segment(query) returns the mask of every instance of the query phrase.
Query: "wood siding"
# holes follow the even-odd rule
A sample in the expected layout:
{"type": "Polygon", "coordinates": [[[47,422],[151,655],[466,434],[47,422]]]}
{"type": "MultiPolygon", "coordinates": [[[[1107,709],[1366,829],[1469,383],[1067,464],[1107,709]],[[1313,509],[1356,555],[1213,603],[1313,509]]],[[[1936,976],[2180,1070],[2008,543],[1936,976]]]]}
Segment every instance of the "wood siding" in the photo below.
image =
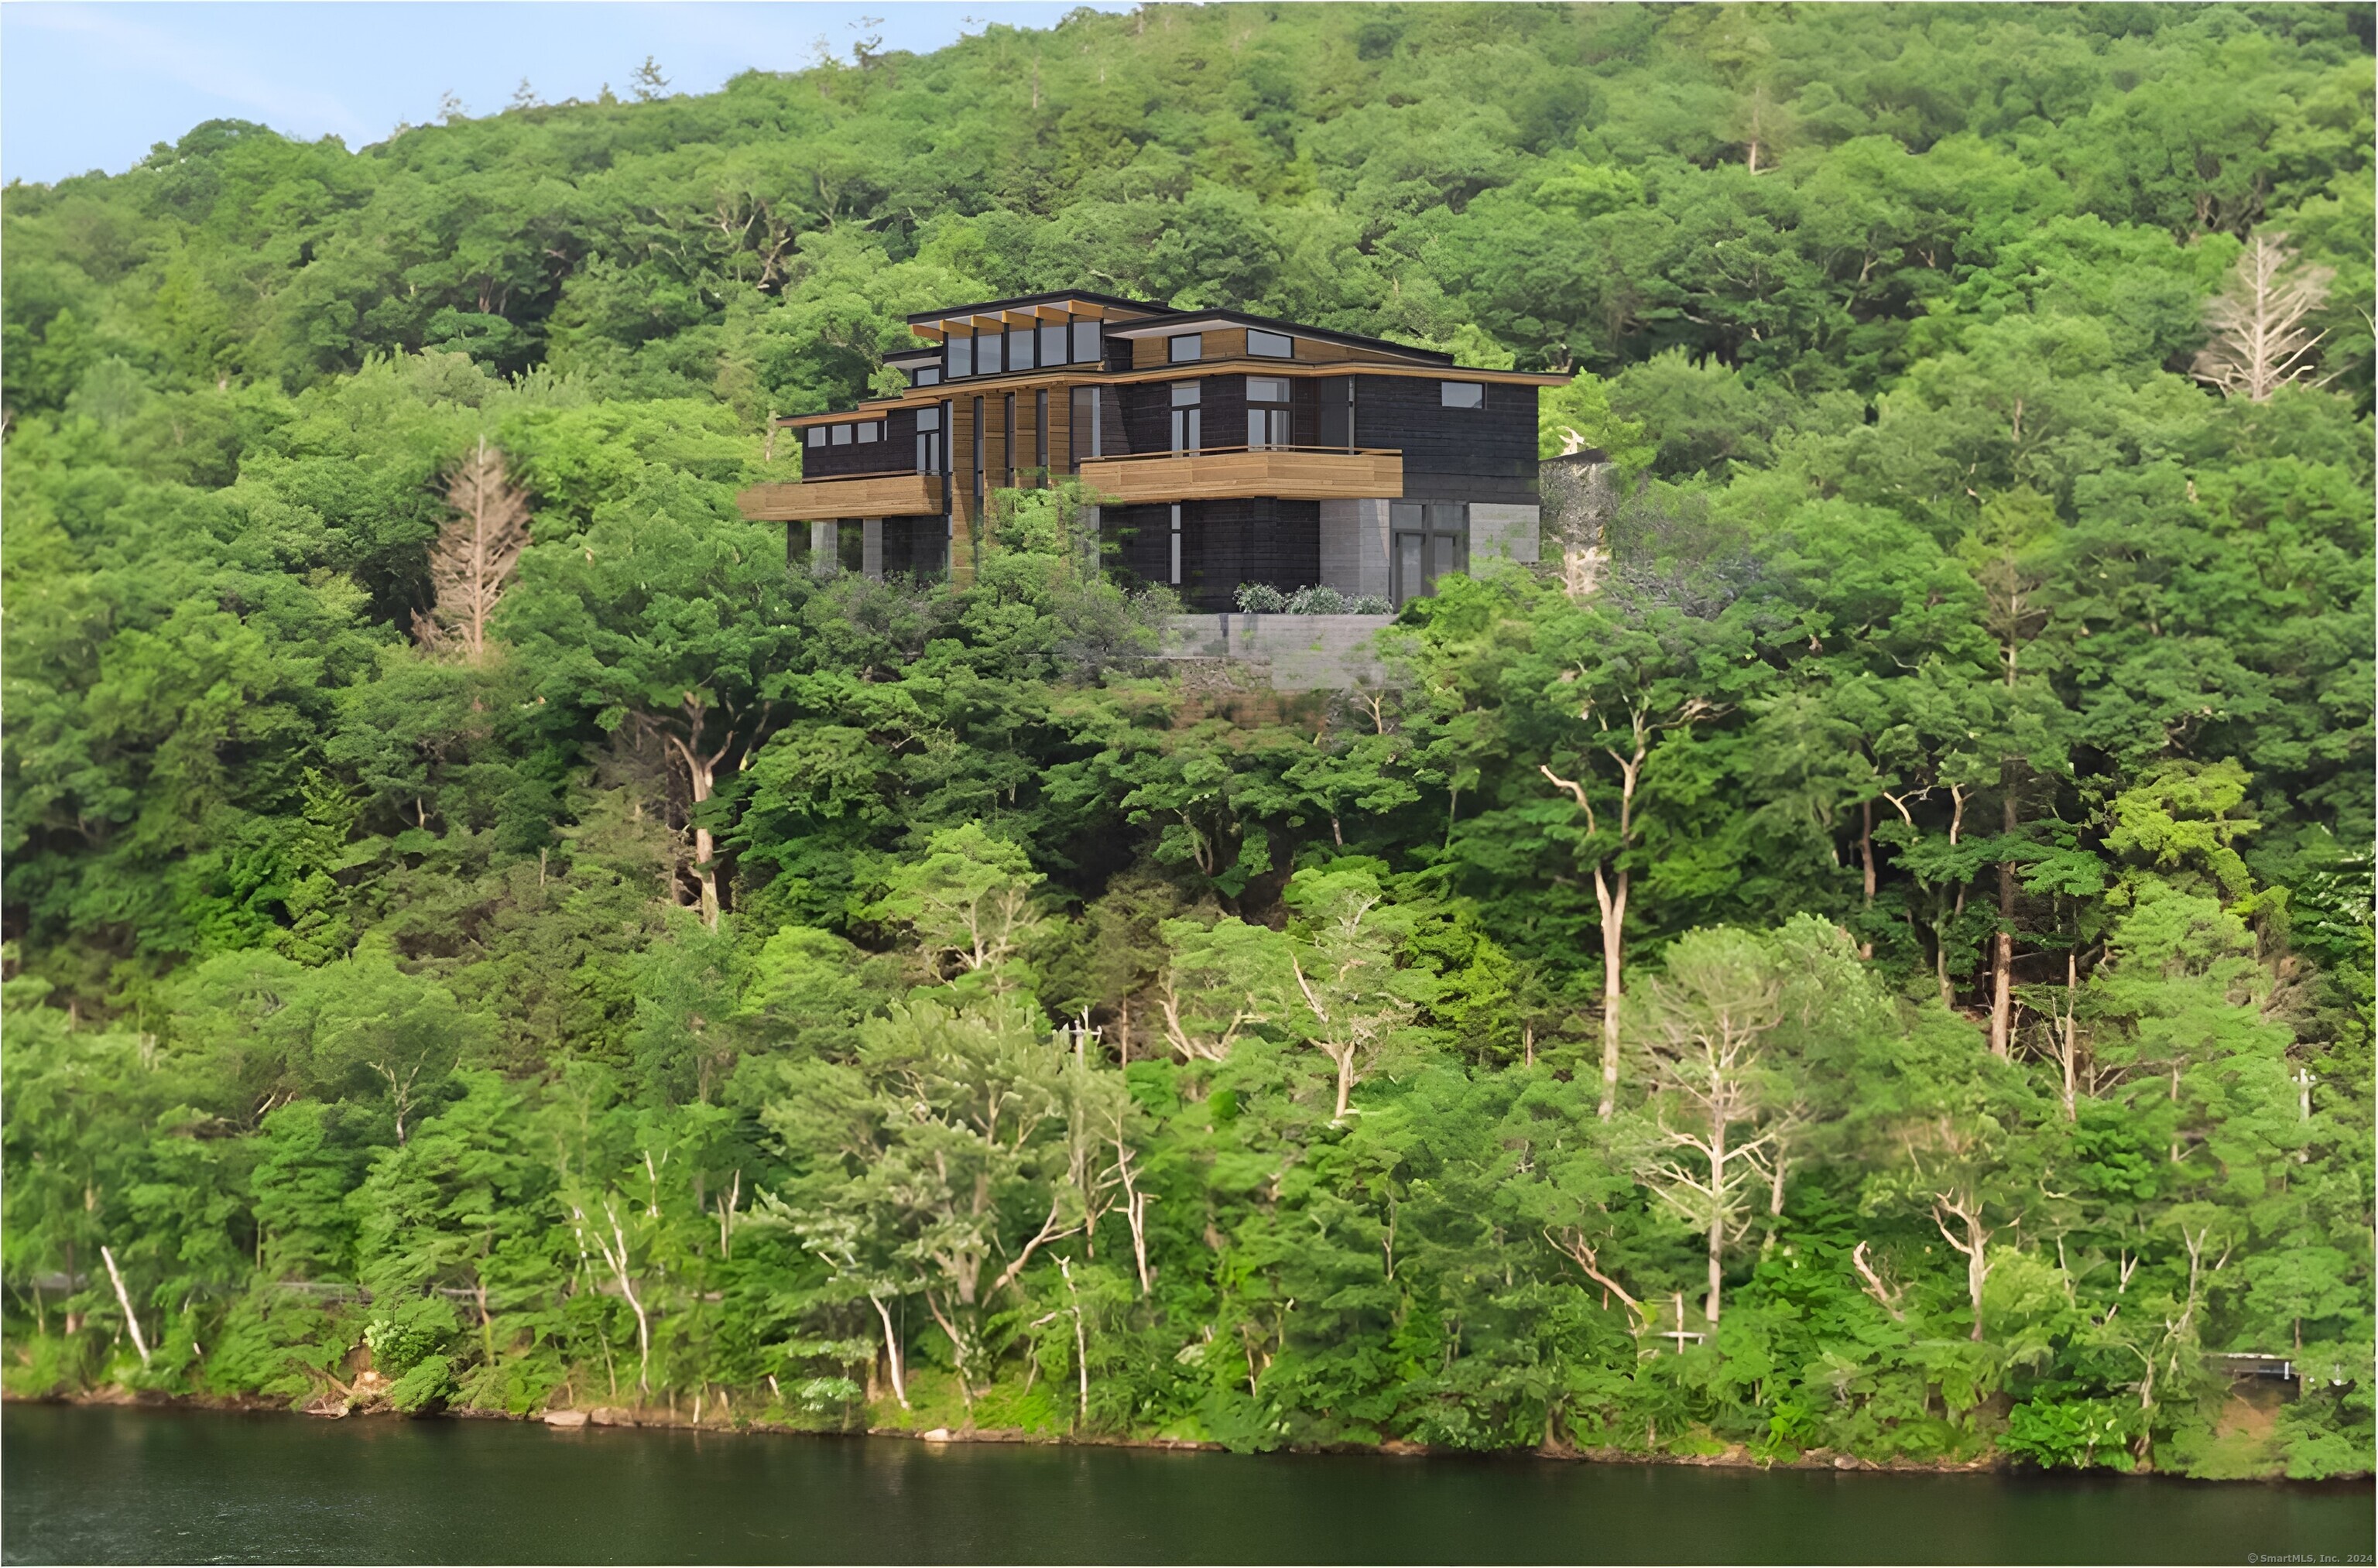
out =
{"type": "Polygon", "coordinates": [[[1095,490],[1122,503],[1269,497],[1309,500],[1400,497],[1404,492],[1404,464],[1399,453],[1376,451],[1347,452],[1266,449],[1095,461],[1082,465],[1082,480],[1095,490]]]}
{"type": "Polygon", "coordinates": [[[738,506],[746,517],[755,521],[816,521],[849,518],[903,516],[940,512],[942,503],[940,476],[904,473],[868,477],[757,485],[739,494],[738,506]]]}

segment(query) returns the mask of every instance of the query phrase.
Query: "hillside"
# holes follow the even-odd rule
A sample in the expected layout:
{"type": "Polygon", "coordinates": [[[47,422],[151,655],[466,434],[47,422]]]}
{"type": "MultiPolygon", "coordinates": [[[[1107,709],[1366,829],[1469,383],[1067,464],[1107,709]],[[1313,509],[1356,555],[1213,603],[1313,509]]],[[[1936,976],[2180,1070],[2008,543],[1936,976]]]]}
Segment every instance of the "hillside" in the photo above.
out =
{"type": "Polygon", "coordinates": [[[335,1405],[372,1361],[402,1407],[620,1404],[810,1426],[983,1424],[1278,1444],[1365,1442],[2179,1468],[2211,1477],[2367,1471],[2372,1442],[2372,35],[2348,6],[1280,6],[1150,7],[638,102],[522,107],[351,150],[214,122],[125,174],[6,190],[0,355],[6,407],[6,1346],[12,1394],[98,1386],[335,1405]],[[1185,687],[1146,656],[1165,600],[1081,576],[1039,492],[967,589],[788,575],[782,533],[736,515],[738,487],[798,471],[765,425],[877,386],[913,309],[1073,287],[1261,313],[1456,351],[1466,363],[1579,371],[1545,406],[1543,449],[1606,449],[1620,497],[1597,590],[1504,572],[1410,605],[1390,636],[1408,677],[1382,693],[1280,700],[1185,687]],[[529,538],[484,626],[460,608],[454,540],[472,488],[525,511],[529,538]],[[2229,1375],[2246,1352],[2299,1368],[2279,1403],[2229,1375]],[[2276,313],[2301,348],[2250,339],[2276,313]]]}

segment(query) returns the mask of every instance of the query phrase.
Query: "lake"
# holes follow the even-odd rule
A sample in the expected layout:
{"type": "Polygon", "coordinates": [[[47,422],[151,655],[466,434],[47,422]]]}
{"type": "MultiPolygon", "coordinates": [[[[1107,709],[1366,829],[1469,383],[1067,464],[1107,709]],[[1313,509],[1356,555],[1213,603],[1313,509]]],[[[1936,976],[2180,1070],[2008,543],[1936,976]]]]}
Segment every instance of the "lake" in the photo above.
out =
{"type": "Polygon", "coordinates": [[[1798,1472],[1441,1457],[1233,1454],[603,1429],[557,1431],[534,1424],[10,1406],[0,1418],[0,1554],[8,1562],[2238,1562],[2255,1556],[2368,1564],[2374,1531],[2370,1488],[2196,1484],[2155,1478],[1798,1472]]]}

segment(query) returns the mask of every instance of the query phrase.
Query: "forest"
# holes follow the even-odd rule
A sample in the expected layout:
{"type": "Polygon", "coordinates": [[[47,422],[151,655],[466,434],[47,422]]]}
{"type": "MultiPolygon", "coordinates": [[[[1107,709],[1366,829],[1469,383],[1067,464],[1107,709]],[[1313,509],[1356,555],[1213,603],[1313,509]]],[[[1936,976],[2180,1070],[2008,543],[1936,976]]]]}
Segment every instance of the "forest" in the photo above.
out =
{"type": "Polygon", "coordinates": [[[0,1351],[9,1397],[161,1398],[844,1430],[939,1428],[1271,1448],[1384,1444],[1784,1463],[2144,1468],[2216,1478],[2366,1474],[2372,1464],[2372,27],[2345,5],[1150,6],[904,54],[871,41],[688,96],[649,61],[619,95],[451,114],[359,150],[213,121],[126,171],[4,192],[5,1087],[0,1351]],[[782,531],[739,519],[738,488],[799,471],[768,423],[880,389],[911,310],[1065,287],[1266,314],[1577,377],[1543,401],[1544,454],[1601,448],[1607,516],[1592,572],[1495,569],[1402,610],[1375,688],[1291,696],[1156,658],[1169,602],[1083,569],[1066,487],[1013,494],[967,586],[791,571],[782,531]]]}

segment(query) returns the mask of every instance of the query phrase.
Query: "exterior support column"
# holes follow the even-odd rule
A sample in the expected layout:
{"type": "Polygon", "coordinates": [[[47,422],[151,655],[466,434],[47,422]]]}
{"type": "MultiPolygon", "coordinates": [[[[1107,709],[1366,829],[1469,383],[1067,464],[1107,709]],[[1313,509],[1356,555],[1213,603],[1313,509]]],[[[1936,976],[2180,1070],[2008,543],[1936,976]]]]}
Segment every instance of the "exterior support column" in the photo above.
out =
{"type": "Polygon", "coordinates": [[[1321,582],[1349,596],[1391,597],[1392,588],[1389,503],[1386,497],[1351,500],[1323,500],[1319,507],[1321,582]]]}
{"type": "Polygon", "coordinates": [[[835,576],[838,569],[838,523],[834,520],[813,521],[810,523],[810,563],[811,574],[821,579],[835,576]]]}
{"type": "Polygon", "coordinates": [[[883,578],[883,518],[861,519],[862,574],[871,581],[880,581],[883,578]]]}

